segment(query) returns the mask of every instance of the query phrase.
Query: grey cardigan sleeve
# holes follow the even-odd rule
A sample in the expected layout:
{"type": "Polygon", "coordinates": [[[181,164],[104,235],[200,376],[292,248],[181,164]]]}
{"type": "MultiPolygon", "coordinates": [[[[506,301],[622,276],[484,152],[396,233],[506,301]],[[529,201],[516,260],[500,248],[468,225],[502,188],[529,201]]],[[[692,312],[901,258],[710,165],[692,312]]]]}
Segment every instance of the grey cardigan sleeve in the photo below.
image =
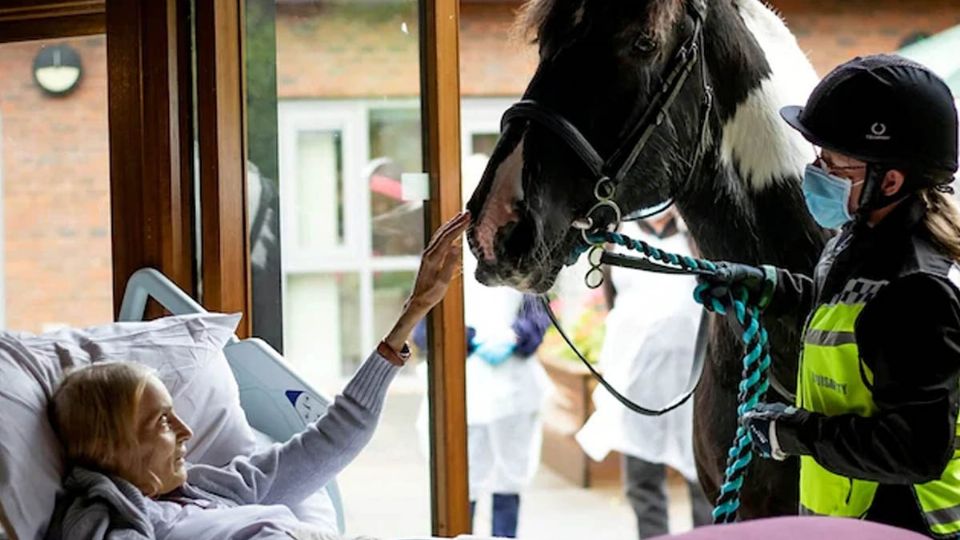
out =
{"type": "Polygon", "coordinates": [[[328,410],[327,414],[284,443],[279,443],[251,456],[239,456],[223,467],[196,464],[188,470],[188,485],[240,504],[295,504],[317,491],[353,460],[372,437],[381,413],[386,390],[400,368],[374,352],[361,366],[328,410]]]}

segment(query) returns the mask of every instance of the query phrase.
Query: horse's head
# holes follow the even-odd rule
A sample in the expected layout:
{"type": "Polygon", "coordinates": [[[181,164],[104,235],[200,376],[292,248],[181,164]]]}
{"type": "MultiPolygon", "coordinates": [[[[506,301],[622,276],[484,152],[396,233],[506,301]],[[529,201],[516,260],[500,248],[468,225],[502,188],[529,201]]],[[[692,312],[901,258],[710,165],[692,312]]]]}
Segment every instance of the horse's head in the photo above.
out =
{"type": "MultiPolygon", "coordinates": [[[[539,65],[523,96],[555,116],[562,117],[580,132],[605,163],[604,174],[613,177],[618,169],[624,169],[613,197],[623,214],[659,204],[678,192],[691,167],[700,141],[704,101],[709,78],[699,53],[692,62],[683,53],[702,46],[697,30],[703,17],[701,0],[531,0],[521,18],[535,35],[539,50],[539,65]],[[656,124],[635,160],[624,165],[649,121],[656,124]],[[681,82],[671,86],[671,79],[689,67],[681,82]],[[676,87],[668,108],[660,106],[676,87]],[[662,111],[661,123],[654,119],[662,111]]],[[[479,262],[477,277],[481,282],[540,292],[549,288],[580,237],[572,222],[587,215],[596,201],[597,176],[550,125],[525,114],[508,120],[480,183],[468,204],[475,220],[468,234],[469,243],[479,262]]],[[[612,213],[592,216],[603,222],[613,221],[612,213]]]]}

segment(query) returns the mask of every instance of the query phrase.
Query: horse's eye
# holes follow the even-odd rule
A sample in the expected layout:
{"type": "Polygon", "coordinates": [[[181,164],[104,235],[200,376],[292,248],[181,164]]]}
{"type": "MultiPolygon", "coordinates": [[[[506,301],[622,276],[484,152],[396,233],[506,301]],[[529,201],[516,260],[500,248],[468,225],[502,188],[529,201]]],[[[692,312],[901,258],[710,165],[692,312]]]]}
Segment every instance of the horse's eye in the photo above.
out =
{"type": "Polygon", "coordinates": [[[633,45],[634,49],[643,54],[649,54],[656,51],[658,44],[653,35],[646,33],[639,36],[635,41],[633,45]]]}

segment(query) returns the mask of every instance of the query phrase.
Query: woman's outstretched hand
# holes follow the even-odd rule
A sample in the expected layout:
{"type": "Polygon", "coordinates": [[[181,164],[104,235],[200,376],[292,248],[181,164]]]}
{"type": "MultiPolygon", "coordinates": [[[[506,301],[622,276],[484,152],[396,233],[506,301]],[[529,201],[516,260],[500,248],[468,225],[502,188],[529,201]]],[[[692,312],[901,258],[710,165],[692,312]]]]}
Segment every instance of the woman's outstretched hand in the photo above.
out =
{"type": "Polygon", "coordinates": [[[394,327],[384,340],[395,352],[400,350],[418,321],[427,315],[431,309],[441,301],[446,293],[450,283],[460,267],[460,258],[462,246],[462,236],[470,222],[469,212],[464,211],[440,227],[434,234],[423,252],[420,265],[413,288],[394,327]]]}

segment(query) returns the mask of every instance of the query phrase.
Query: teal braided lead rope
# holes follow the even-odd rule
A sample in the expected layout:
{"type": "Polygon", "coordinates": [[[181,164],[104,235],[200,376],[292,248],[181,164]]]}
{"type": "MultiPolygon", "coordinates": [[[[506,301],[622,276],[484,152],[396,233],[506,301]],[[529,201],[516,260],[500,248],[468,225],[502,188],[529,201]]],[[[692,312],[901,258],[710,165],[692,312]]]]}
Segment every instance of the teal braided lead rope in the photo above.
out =
{"type": "Polygon", "coordinates": [[[680,267],[686,270],[704,270],[715,271],[716,267],[714,263],[708,260],[670,253],[659,249],[643,241],[631,238],[616,232],[610,232],[600,235],[589,235],[589,239],[593,245],[608,243],[616,244],[641,253],[650,259],[680,267]]]}
{"type": "MultiPolygon", "coordinates": [[[[769,387],[768,373],[771,362],[767,332],[760,323],[760,310],[758,306],[748,304],[748,292],[740,286],[733,296],[732,302],[737,320],[743,330],[742,339],[745,345],[746,351],[743,357],[743,372],[738,395],[738,418],[742,418],[745,413],[755,407],[764,397],[769,387]]],[[[751,433],[742,424],[738,426],[733,444],[729,450],[725,478],[713,513],[714,523],[728,523],[734,521],[740,505],[740,491],[749,465],[753,458],[751,433]]]]}
{"type": "MultiPolygon", "coordinates": [[[[736,319],[742,330],[741,338],[745,346],[745,353],[742,359],[743,370],[738,395],[738,421],[748,411],[753,409],[764,397],[769,387],[768,373],[771,361],[767,331],[760,322],[760,307],[750,302],[748,291],[740,285],[730,292],[727,304],[710,292],[710,284],[704,283],[697,286],[693,297],[708,309],[722,315],[727,314],[727,305],[733,308],[736,319]]],[[[724,480],[713,513],[714,523],[728,523],[735,520],[740,504],[740,492],[744,482],[748,467],[753,458],[751,433],[739,422],[732,446],[729,450],[724,480]]],[[[653,260],[692,271],[704,270],[715,272],[718,268],[712,261],[684,256],[663,251],[643,241],[631,238],[616,232],[607,233],[590,235],[588,239],[592,245],[607,243],[616,244],[638,252],[653,260]]],[[[577,256],[587,249],[582,247],[577,256]]]]}

